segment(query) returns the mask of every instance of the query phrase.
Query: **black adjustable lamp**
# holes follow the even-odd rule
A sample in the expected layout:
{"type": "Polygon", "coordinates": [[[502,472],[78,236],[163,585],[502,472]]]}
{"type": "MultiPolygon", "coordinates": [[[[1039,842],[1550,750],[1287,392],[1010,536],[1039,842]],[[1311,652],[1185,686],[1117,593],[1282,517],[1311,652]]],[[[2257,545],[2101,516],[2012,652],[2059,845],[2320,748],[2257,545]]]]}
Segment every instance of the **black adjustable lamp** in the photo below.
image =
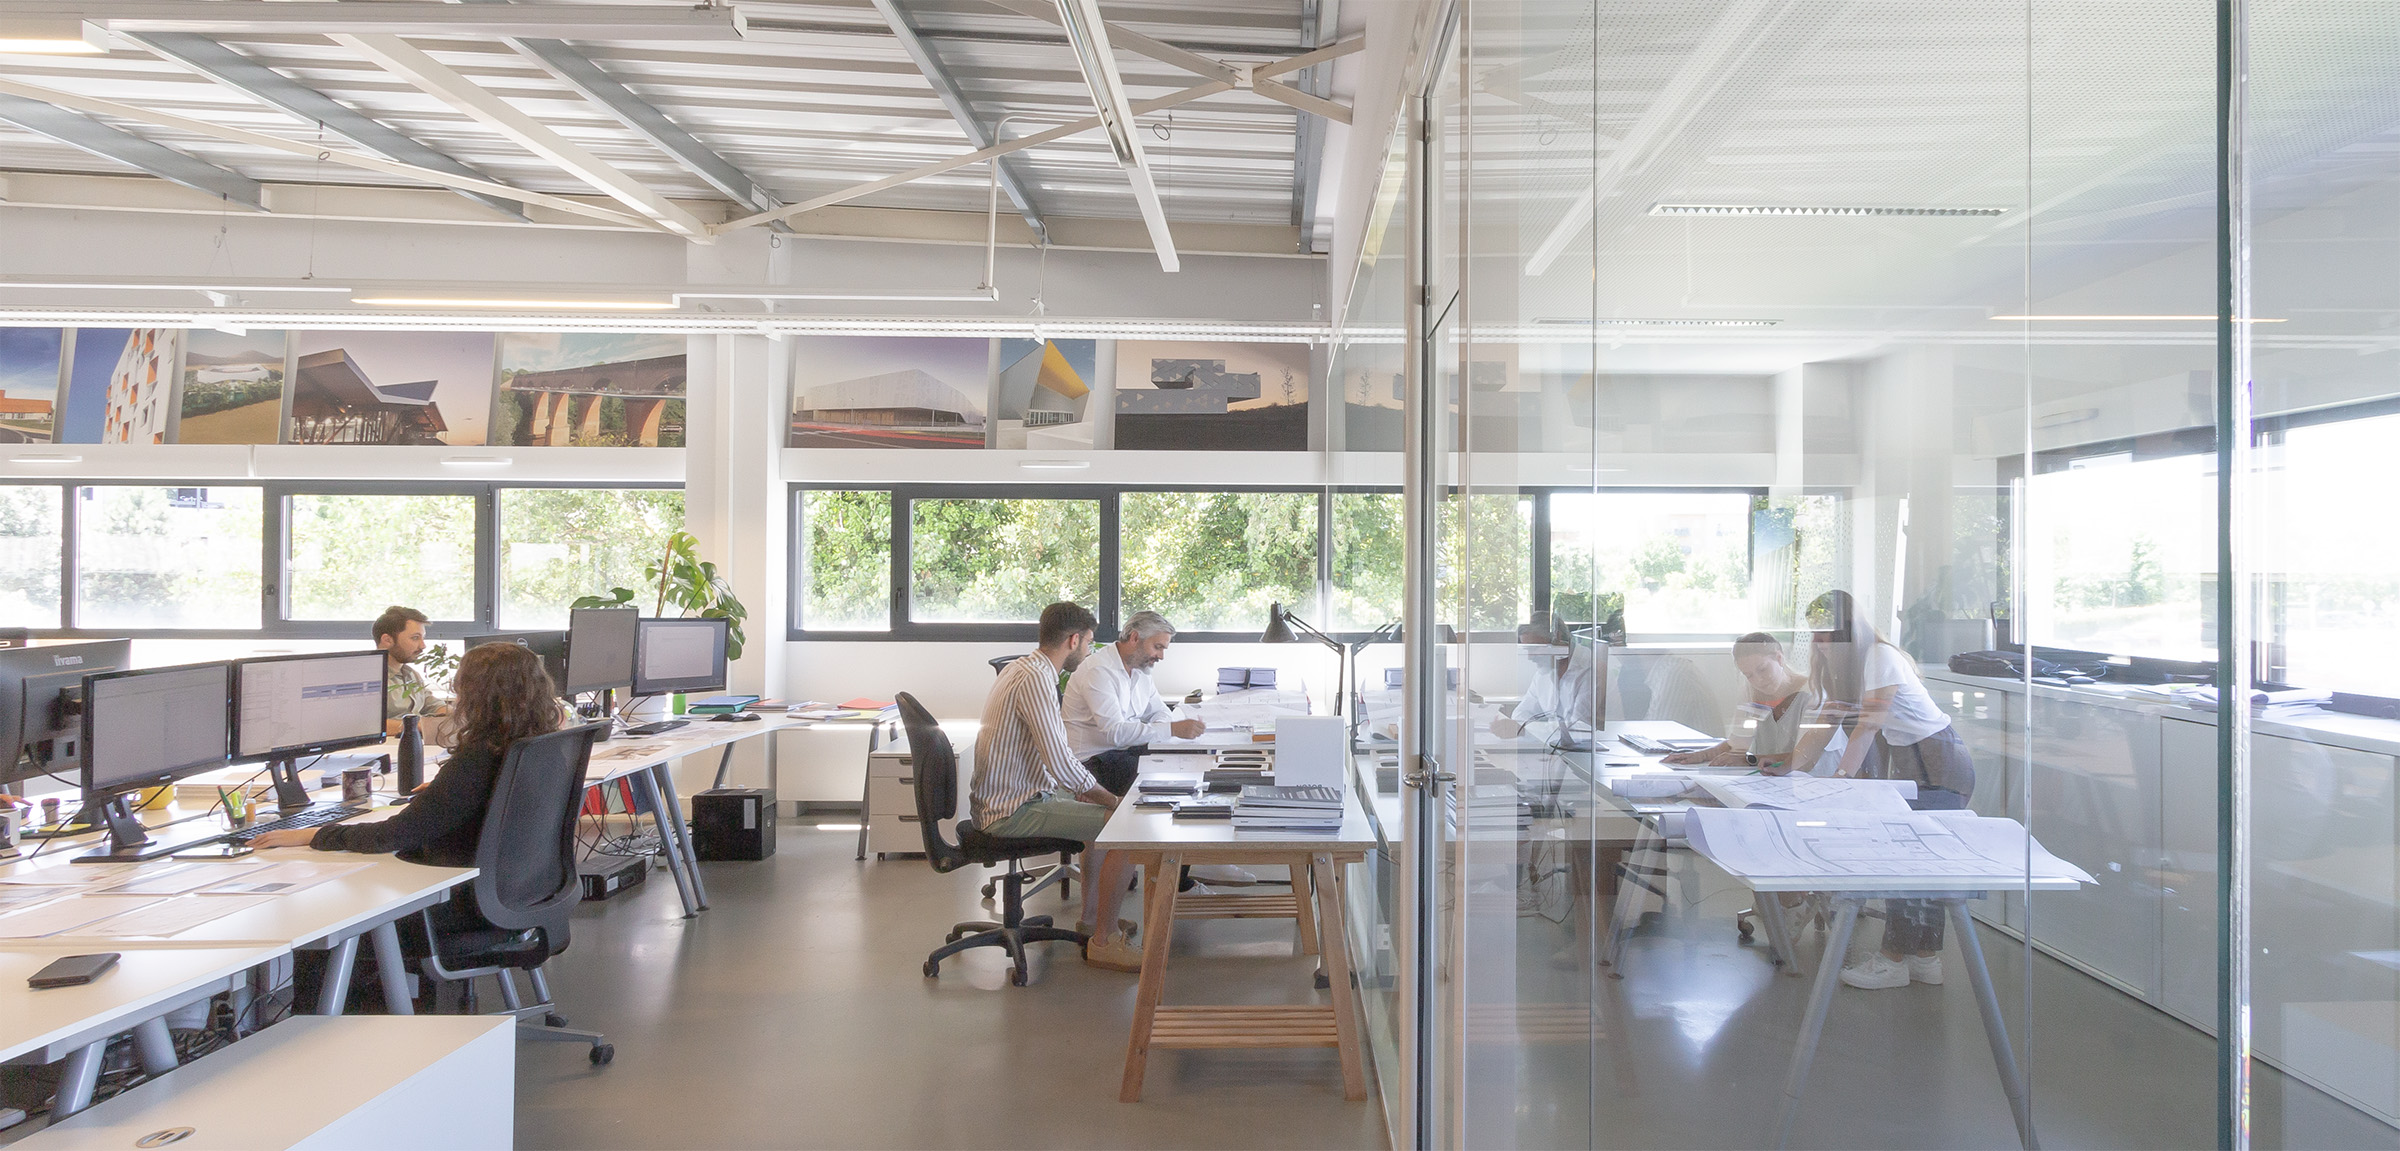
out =
{"type": "Polygon", "coordinates": [[[1366,646],[1399,636],[1400,624],[1396,622],[1387,624],[1370,633],[1367,638],[1346,643],[1328,635],[1275,603],[1271,605],[1269,622],[1259,637],[1259,642],[1269,644],[1289,643],[1304,638],[1321,643],[1336,651],[1339,659],[1335,715],[1350,715],[1353,738],[1358,718],[1357,709],[1351,705],[1355,690],[1356,657],[1366,646]]]}

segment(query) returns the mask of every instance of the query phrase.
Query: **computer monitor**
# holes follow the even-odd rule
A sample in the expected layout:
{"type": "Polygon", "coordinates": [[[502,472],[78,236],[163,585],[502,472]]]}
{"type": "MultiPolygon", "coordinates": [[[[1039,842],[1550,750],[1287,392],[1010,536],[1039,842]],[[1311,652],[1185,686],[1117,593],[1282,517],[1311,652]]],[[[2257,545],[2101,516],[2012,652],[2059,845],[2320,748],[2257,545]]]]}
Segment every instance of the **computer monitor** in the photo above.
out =
{"type": "Polygon", "coordinates": [[[221,662],[89,675],[84,679],[82,734],[85,750],[81,780],[85,805],[104,809],[113,845],[77,858],[79,862],[144,859],[191,845],[153,841],[132,814],[124,796],[130,792],[225,766],[230,748],[231,664],[221,662]]]}
{"type": "Polygon", "coordinates": [[[568,696],[629,686],[633,683],[638,613],[633,607],[617,608],[582,608],[571,610],[568,633],[565,682],[560,684],[561,693],[568,696]]]}
{"type": "Polygon", "coordinates": [[[0,788],[49,772],[79,777],[82,766],[81,714],[85,674],[123,670],[131,664],[129,639],[99,639],[95,640],[37,640],[20,647],[0,649],[0,788]]]}
{"type": "Polygon", "coordinates": [[[247,761],[280,760],[378,743],[385,737],[383,710],[388,661],[380,650],[269,656],[235,662],[232,740],[234,758],[247,761]]]}
{"type": "Polygon", "coordinates": [[[638,696],[720,690],[726,686],[729,625],[724,618],[647,618],[638,622],[632,692],[638,696]]]}
{"type": "Polygon", "coordinates": [[[531,651],[540,659],[544,670],[563,695],[566,673],[567,632],[561,630],[545,631],[523,631],[495,633],[466,637],[463,647],[468,650],[490,643],[514,643],[531,651]]]}
{"type": "Polygon", "coordinates": [[[1579,628],[1570,632],[1568,664],[1560,676],[1559,705],[1566,725],[1587,727],[1596,733],[1605,726],[1610,644],[1602,638],[1600,628],[1579,628]]]}

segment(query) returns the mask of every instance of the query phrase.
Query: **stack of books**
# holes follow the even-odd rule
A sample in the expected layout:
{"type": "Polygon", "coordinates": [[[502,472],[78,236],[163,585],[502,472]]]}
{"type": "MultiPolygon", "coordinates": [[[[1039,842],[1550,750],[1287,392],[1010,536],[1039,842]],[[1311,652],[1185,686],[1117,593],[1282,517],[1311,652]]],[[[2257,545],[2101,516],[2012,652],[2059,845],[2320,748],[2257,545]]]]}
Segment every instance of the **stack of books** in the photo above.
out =
{"type": "Polygon", "coordinates": [[[1290,786],[1252,785],[1243,787],[1233,813],[1234,824],[1239,830],[1296,833],[1338,832],[1342,822],[1343,806],[1341,793],[1334,787],[1323,785],[1298,785],[1290,786]]]}

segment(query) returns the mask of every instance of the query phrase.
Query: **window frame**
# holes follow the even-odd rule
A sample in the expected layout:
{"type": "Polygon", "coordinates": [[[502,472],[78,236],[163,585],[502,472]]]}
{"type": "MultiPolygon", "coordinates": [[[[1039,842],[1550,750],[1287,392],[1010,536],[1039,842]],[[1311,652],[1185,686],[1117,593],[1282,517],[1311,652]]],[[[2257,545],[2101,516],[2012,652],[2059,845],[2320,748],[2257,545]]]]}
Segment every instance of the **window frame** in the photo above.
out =
{"type": "Polygon", "coordinates": [[[55,487],[61,508],[61,627],[32,629],[43,638],[211,639],[353,639],[365,642],[372,617],[356,620],[295,620],[288,618],[290,527],[288,500],[294,496],[359,496],[464,495],[475,499],[474,619],[430,621],[427,635],[441,641],[495,632],[501,571],[499,504],[504,491],[527,489],[688,491],[686,484],[651,482],[522,481],[218,480],[183,481],[155,478],[61,478],[11,483],[19,487],[55,487]],[[261,626],[257,628],[111,628],[83,626],[80,590],[80,511],[76,488],[256,488],[261,497],[261,626]]]}
{"type": "MultiPolygon", "coordinates": [[[[1211,494],[1216,492],[1313,494],[1317,499],[1317,587],[1301,617],[1312,623],[1329,618],[1332,584],[1333,497],[1343,494],[1401,494],[1399,486],[1362,484],[1230,485],[1204,488],[1186,484],[1082,484],[935,482],[795,482],[788,485],[787,611],[786,642],[960,642],[1027,643],[1036,640],[1037,627],[1029,623],[984,624],[932,623],[910,620],[910,507],[916,498],[1091,499],[1101,504],[1100,602],[1093,606],[1101,636],[1115,636],[1122,614],[1121,495],[1144,492],[1211,494]],[[888,492],[891,496],[890,624],[884,629],[808,628],[804,616],[801,557],[806,528],[802,510],[807,492],[888,492]]],[[[1754,500],[1771,494],[1765,486],[1616,486],[1529,485],[1492,493],[1533,499],[1529,537],[1533,604],[1546,605],[1551,601],[1551,495],[1556,494],[1720,494],[1754,500]]],[[[1257,632],[1184,630],[1177,637],[1188,643],[1256,643],[1257,632]]],[[[1641,633],[1645,640],[1660,642],[1729,642],[1734,636],[1641,633]]],[[[1461,634],[1460,642],[1508,642],[1516,638],[1514,630],[1461,634]]],[[[1346,643],[1369,638],[1367,630],[1327,631],[1346,643]]],[[[1746,555],[1756,561],[1755,521],[1747,533],[1746,555]]]]}

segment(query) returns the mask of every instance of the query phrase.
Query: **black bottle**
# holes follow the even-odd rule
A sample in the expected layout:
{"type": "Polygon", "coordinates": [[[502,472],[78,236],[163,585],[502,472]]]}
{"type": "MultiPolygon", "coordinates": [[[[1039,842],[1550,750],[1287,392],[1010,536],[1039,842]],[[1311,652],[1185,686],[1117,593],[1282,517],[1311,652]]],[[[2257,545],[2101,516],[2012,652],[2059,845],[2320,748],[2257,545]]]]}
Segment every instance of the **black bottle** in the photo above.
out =
{"type": "Polygon", "coordinates": [[[412,794],[423,782],[424,744],[420,728],[420,717],[414,713],[402,716],[402,729],[399,737],[397,753],[397,790],[402,797],[412,794]]]}

